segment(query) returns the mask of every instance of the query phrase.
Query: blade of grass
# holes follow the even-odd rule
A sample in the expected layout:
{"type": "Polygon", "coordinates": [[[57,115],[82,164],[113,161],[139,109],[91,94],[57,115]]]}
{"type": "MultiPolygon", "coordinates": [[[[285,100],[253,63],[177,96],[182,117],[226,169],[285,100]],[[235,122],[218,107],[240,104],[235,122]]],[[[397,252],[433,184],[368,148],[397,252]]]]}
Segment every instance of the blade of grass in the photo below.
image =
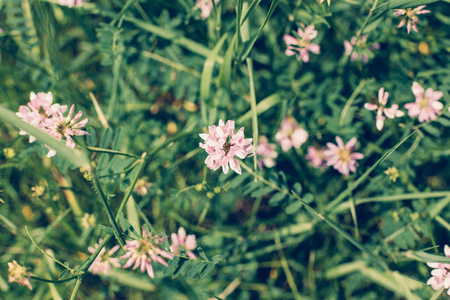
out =
{"type": "Polygon", "coordinates": [[[280,258],[281,264],[290,288],[292,292],[295,299],[297,300],[301,299],[301,297],[298,290],[293,276],[290,270],[282,247],[281,242],[279,235],[276,235],[274,240],[278,249],[277,248],[280,258]]]}
{"type": "MultiPolygon", "coordinates": [[[[258,119],[256,107],[256,99],[254,83],[253,74],[253,65],[252,60],[251,58],[247,58],[246,60],[248,68],[250,85],[250,99],[251,103],[252,119],[253,142],[253,145],[258,145],[258,139],[259,135],[258,130],[258,119]]],[[[257,176],[256,178],[258,164],[257,166],[257,155],[255,150],[253,157],[254,155],[254,171],[255,175],[254,179],[256,183],[257,180],[257,176]]]]}
{"type": "Polygon", "coordinates": [[[308,211],[315,215],[320,219],[325,222],[342,236],[356,247],[362,251],[368,256],[370,260],[380,267],[385,271],[389,270],[388,266],[382,260],[378,258],[368,249],[361,243],[355,239],[349,234],[337,223],[330,219],[324,215],[318,212],[302,200],[295,192],[291,191],[294,195],[305,207],[308,211]]]}

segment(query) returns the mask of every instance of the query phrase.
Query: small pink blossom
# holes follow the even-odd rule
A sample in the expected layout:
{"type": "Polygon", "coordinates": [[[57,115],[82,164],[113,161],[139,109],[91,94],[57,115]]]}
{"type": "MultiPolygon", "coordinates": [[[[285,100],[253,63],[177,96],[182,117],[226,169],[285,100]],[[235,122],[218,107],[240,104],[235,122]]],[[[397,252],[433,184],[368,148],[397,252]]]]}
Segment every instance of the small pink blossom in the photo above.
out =
{"type": "Polygon", "coordinates": [[[199,146],[204,149],[209,154],[205,161],[207,167],[213,170],[218,170],[221,166],[223,171],[226,175],[230,168],[240,175],[241,173],[241,168],[238,161],[234,156],[244,159],[246,157],[253,154],[252,138],[245,138],[244,133],[244,127],[240,128],[237,133],[234,133],[235,124],[234,121],[230,120],[225,124],[221,119],[219,122],[219,126],[209,126],[209,130],[210,134],[203,133],[198,135],[206,142],[204,144],[199,142],[199,146]]]}
{"type": "Polygon", "coordinates": [[[167,262],[163,259],[166,258],[172,260],[174,256],[167,251],[161,248],[160,244],[164,242],[168,237],[161,238],[161,234],[154,236],[146,231],[145,228],[142,228],[142,237],[138,240],[129,240],[123,248],[127,251],[121,258],[124,259],[128,259],[123,268],[131,267],[134,263],[133,270],[134,270],[140,267],[141,272],[147,271],[148,276],[154,279],[154,271],[152,265],[152,261],[157,262],[165,266],[168,266],[167,262]]]}
{"type": "Polygon", "coordinates": [[[398,110],[398,105],[396,104],[392,105],[391,108],[386,108],[387,101],[389,96],[389,92],[385,92],[384,87],[381,87],[378,93],[378,101],[379,105],[371,103],[365,103],[364,107],[368,110],[372,111],[377,109],[376,124],[377,129],[381,131],[383,127],[384,121],[387,117],[391,119],[405,115],[402,111],[398,110]]]}
{"type": "Polygon", "coordinates": [[[368,63],[369,57],[373,57],[372,50],[381,48],[379,43],[374,43],[368,47],[367,42],[367,35],[362,35],[358,37],[354,36],[348,41],[344,41],[345,55],[350,56],[350,60],[353,62],[357,61],[359,57],[363,63],[368,63]]]}
{"type": "Polygon", "coordinates": [[[83,0],[59,0],[59,4],[65,6],[71,7],[76,6],[80,7],[83,6],[83,0]]]}
{"type": "Polygon", "coordinates": [[[16,282],[20,285],[27,286],[32,291],[32,287],[29,279],[31,274],[26,271],[26,267],[19,265],[14,259],[13,262],[8,262],[8,268],[9,276],[8,278],[9,282],[16,282]]]}
{"type": "Polygon", "coordinates": [[[315,147],[309,146],[307,150],[308,152],[306,156],[306,157],[311,164],[316,168],[322,168],[327,165],[326,164],[326,157],[324,153],[325,149],[323,146],[321,149],[316,149],[315,147]]]}
{"type": "Polygon", "coordinates": [[[411,26],[412,27],[414,31],[418,32],[416,25],[419,21],[417,16],[415,15],[430,13],[430,11],[428,10],[424,10],[422,9],[426,7],[426,5],[422,5],[418,7],[413,9],[410,8],[406,9],[395,9],[394,15],[396,16],[400,16],[405,15],[397,27],[398,28],[403,27],[407,22],[407,33],[409,34],[411,30],[411,26]]]}
{"type": "MultiPolygon", "coordinates": [[[[201,19],[203,20],[209,17],[212,11],[213,7],[212,0],[197,0],[195,4],[195,6],[199,8],[201,11],[201,19]]],[[[218,4],[219,0],[215,0],[215,4],[218,4]]]]}
{"type": "MultiPolygon", "coordinates": [[[[81,129],[88,123],[88,118],[81,121],[79,121],[82,116],[82,112],[80,111],[72,118],[75,108],[72,104],[68,115],[64,118],[63,112],[60,110],[49,119],[45,120],[46,131],[51,135],[60,141],[64,137],[66,140],[66,146],[72,149],[76,148],[72,136],[80,136],[89,134],[81,129]]],[[[48,158],[55,154],[49,152],[48,158]]]]}
{"type": "Polygon", "coordinates": [[[298,55],[298,59],[306,63],[309,62],[309,56],[308,51],[316,54],[320,54],[320,46],[310,42],[318,36],[318,31],[314,29],[314,25],[305,26],[302,22],[301,26],[303,30],[299,27],[297,33],[300,38],[293,36],[288,35],[284,35],[283,38],[287,46],[285,53],[287,56],[298,55]]]}
{"type": "Polygon", "coordinates": [[[277,158],[278,154],[275,150],[276,146],[275,144],[270,144],[265,136],[260,136],[258,145],[256,148],[256,152],[259,158],[258,160],[258,164],[261,169],[263,168],[263,165],[269,168],[273,167],[276,163],[274,158],[277,158]]]}
{"type": "MultiPolygon", "coordinates": [[[[89,269],[93,274],[97,274],[102,273],[108,275],[111,269],[111,264],[115,267],[120,268],[121,266],[118,258],[111,257],[116,251],[120,249],[120,245],[116,245],[107,252],[103,247],[94,261],[91,265],[89,269]]],[[[95,248],[89,246],[88,251],[93,254],[102,242],[101,238],[98,243],[95,244],[95,248]]]]}
{"type": "MultiPolygon", "coordinates": [[[[427,265],[433,269],[431,272],[432,277],[426,283],[431,286],[435,290],[439,290],[442,288],[448,289],[447,294],[450,295],[450,264],[444,263],[434,263],[428,262],[427,265]]],[[[450,247],[445,244],[444,251],[446,257],[450,258],[450,247]]]]}
{"type": "Polygon", "coordinates": [[[444,107],[442,103],[438,101],[444,94],[440,91],[435,91],[434,92],[432,88],[428,88],[425,92],[423,87],[418,83],[414,82],[412,86],[412,90],[416,98],[415,102],[405,104],[404,108],[408,109],[408,114],[410,117],[414,117],[418,116],[419,122],[423,122],[436,119],[436,115],[441,112],[444,107]]]}
{"type": "Polygon", "coordinates": [[[196,259],[196,255],[190,250],[194,250],[197,248],[196,239],[195,235],[187,235],[186,237],[186,232],[184,228],[180,227],[178,231],[178,236],[176,233],[172,233],[171,238],[172,242],[172,246],[170,247],[170,251],[174,253],[179,254],[181,253],[179,247],[179,245],[181,245],[185,251],[187,256],[193,259],[196,259]]]}
{"type": "Polygon", "coordinates": [[[280,129],[275,136],[276,140],[281,146],[283,151],[287,151],[293,147],[297,149],[308,139],[308,133],[297,124],[296,120],[292,117],[286,117],[282,122],[280,129]]]}
{"type": "Polygon", "coordinates": [[[364,154],[356,152],[351,153],[355,149],[356,141],[356,137],[354,137],[345,145],[340,137],[336,136],[337,145],[332,143],[327,143],[328,150],[323,151],[327,159],[327,165],[332,166],[342,174],[348,176],[350,172],[356,172],[356,166],[358,166],[357,160],[364,159],[364,154]]]}

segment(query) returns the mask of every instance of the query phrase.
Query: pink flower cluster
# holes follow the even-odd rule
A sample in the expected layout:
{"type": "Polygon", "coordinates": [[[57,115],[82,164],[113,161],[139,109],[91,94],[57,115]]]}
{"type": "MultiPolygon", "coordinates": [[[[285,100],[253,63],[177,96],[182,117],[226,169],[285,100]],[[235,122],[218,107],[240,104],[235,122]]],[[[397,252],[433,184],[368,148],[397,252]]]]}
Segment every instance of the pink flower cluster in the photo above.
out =
{"type": "Polygon", "coordinates": [[[411,27],[414,31],[418,32],[416,25],[419,21],[417,16],[415,15],[430,13],[430,11],[428,10],[423,10],[426,6],[427,5],[422,5],[418,7],[413,9],[410,8],[406,9],[395,9],[394,15],[397,16],[404,16],[403,18],[397,27],[398,28],[403,27],[407,22],[407,30],[408,34],[410,33],[411,29],[411,27]]]}
{"type": "Polygon", "coordinates": [[[353,62],[357,61],[359,57],[363,63],[367,63],[369,59],[373,55],[372,51],[380,48],[380,43],[374,43],[370,46],[367,45],[367,35],[362,35],[358,37],[354,36],[348,41],[344,41],[345,55],[350,56],[350,60],[353,62]]]}
{"type": "Polygon", "coordinates": [[[71,7],[76,6],[80,7],[83,6],[83,0],[59,0],[59,4],[65,6],[71,7]]]}
{"type": "Polygon", "coordinates": [[[8,280],[10,282],[16,282],[20,285],[21,285],[28,287],[32,291],[32,287],[29,278],[30,280],[31,273],[26,272],[26,267],[19,265],[14,259],[13,262],[8,262],[8,271],[9,275],[8,280]]]}
{"type": "MultiPolygon", "coordinates": [[[[88,120],[87,118],[79,122],[82,116],[82,111],[79,112],[72,118],[74,111],[74,105],[71,106],[69,113],[65,118],[63,114],[69,108],[65,105],[53,104],[53,96],[51,92],[47,93],[40,92],[37,94],[31,91],[30,98],[30,102],[25,105],[21,105],[16,115],[23,119],[25,121],[49,134],[58,140],[65,138],[67,146],[72,149],[75,149],[75,144],[72,138],[73,135],[84,135],[89,134],[81,129],[87,124],[88,120]]],[[[53,157],[56,153],[56,151],[47,146],[46,146],[49,150],[48,157],[53,157]]],[[[30,136],[29,142],[31,143],[35,141],[35,137],[30,136]]],[[[25,135],[28,133],[22,130],[20,132],[21,135],[25,135]]]]}
{"type": "Polygon", "coordinates": [[[354,137],[347,142],[345,145],[343,141],[339,136],[336,136],[336,140],[337,144],[327,143],[327,148],[317,149],[313,147],[308,147],[308,153],[306,157],[314,167],[318,168],[322,168],[326,165],[328,166],[332,166],[343,175],[348,176],[350,172],[356,172],[356,168],[358,164],[357,160],[364,159],[364,154],[357,152],[352,152],[355,148],[356,144],[356,137],[354,137]]]}
{"type": "Polygon", "coordinates": [[[413,82],[412,89],[413,93],[416,97],[416,101],[412,103],[407,103],[404,107],[408,110],[408,114],[410,117],[414,117],[418,116],[419,122],[423,122],[436,119],[436,115],[441,112],[444,107],[442,103],[438,101],[443,96],[443,92],[439,91],[435,91],[431,88],[429,88],[425,91],[423,87],[417,82],[413,82]]]}
{"type": "Polygon", "coordinates": [[[259,142],[256,148],[256,152],[258,156],[258,164],[261,169],[265,166],[269,168],[273,167],[276,163],[275,160],[278,156],[278,154],[275,150],[276,146],[275,144],[268,143],[268,141],[267,137],[263,136],[259,137],[259,142]]]}
{"type": "MultiPolygon", "coordinates": [[[[203,20],[207,18],[208,18],[212,11],[213,7],[212,0],[197,0],[195,4],[196,7],[201,10],[201,19],[203,20]]],[[[214,0],[216,5],[218,4],[219,0],[214,0]]]]}
{"type": "Polygon", "coordinates": [[[371,103],[367,103],[363,106],[368,110],[372,111],[377,109],[376,121],[376,125],[377,129],[381,131],[383,127],[384,121],[387,117],[391,119],[405,115],[403,112],[398,110],[399,105],[395,104],[388,108],[386,106],[389,95],[389,93],[385,91],[383,86],[378,93],[378,101],[379,105],[371,103]]]}
{"type": "Polygon", "coordinates": [[[219,122],[219,126],[209,126],[209,130],[210,134],[203,133],[199,135],[206,143],[199,143],[199,146],[204,149],[209,154],[205,161],[207,167],[213,170],[218,170],[221,166],[224,173],[227,174],[230,168],[240,175],[241,173],[241,168],[238,161],[234,156],[236,156],[243,159],[253,153],[252,138],[245,138],[244,133],[244,127],[240,128],[237,133],[234,133],[235,124],[234,121],[230,120],[225,124],[221,119],[219,122]]]}
{"type": "Polygon", "coordinates": [[[280,130],[276,133],[275,137],[277,141],[281,146],[283,151],[288,151],[293,147],[297,149],[308,139],[308,133],[302,128],[301,128],[293,117],[286,117],[282,122],[280,130]]]}
{"type": "Polygon", "coordinates": [[[298,59],[306,63],[309,62],[309,52],[320,54],[320,46],[310,42],[318,36],[318,32],[313,25],[306,26],[302,22],[301,27],[303,28],[298,28],[297,33],[298,37],[296,36],[284,35],[283,38],[287,46],[285,53],[287,56],[298,55],[298,59]]]}
{"type": "MultiPolygon", "coordinates": [[[[450,297],[450,264],[444,263],[432,263],[428,262],[427,265],[432,268],[435,268],[431,272],[432,277],[426,283],[431,286],[434,290],[439,290],[442,288],[448,289],[447,293],[450,297]]],[[[445,244],[444,251],[446,257],[450,258],[450,247],[445,244]]]]}
{"type": "Polygon", "coordinates": [[[183,227],[179,227],[178,234],[174,233],[172,233],[171,237],[172,245],[170,248],[171,253],[181,254],[180,249],[180,244],[182,246],[186,253],[186,255],[192,259],[196,259],[196,255],[191,251],[197,249],[196,239],[195,235],[186,235],[186,231],[183,227]]]}
{"type": "MultiPolygon", "coordinates": [[[[91,265],[89,269],[93,274],[97,274],[102,273],[108,275],[110,271],[112,265],[118,268],[121,266],[118,258],[111,257],[116,251],[120,249],[120,245],[116,245],[107,252],[103,247],[94,261],[91,265]]],[[[93,247],[89,247],[88,250],[90,253],[94,253],[98,247],[102,242],[101,238],[98,243],[95,244],[95,248],[93,247]]]]}

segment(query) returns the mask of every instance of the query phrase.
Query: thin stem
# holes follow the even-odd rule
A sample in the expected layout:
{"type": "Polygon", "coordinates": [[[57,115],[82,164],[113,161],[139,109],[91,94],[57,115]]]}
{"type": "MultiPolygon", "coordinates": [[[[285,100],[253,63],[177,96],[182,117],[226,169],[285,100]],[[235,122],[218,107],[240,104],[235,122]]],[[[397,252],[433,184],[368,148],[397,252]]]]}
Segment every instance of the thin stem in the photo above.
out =
{"type": "Polygon", "coordinates": [[[281,241],[279,235],[276,235],[274,239],[275,241],[280,258],[281,265],[283,269],[286,276],[286,278],[291,289],[295,299],[297,300],[301,299],[299,292],[295,283],[295,281],[291,272],[289,268],[289,266],[287,262],[286,257],[282,248],[281,241]]]}
{"type": "MultiPolygon", "coordinates": [[[[258,143],[258,139],[259,135],[258,130],[258,123],[256,105],[256,99],[254,83],[253,74],[253,67],[252,60],[251,58],[247,58],[246,60],[248,68],[250,85],[250,96],[252,115],[252,119],[253,141],[253,145],[257,145],[258,143]]],[[[254,180],[256,183],[257,179],[256,175],[257,173],[257,155],[255,150],[254,152],[254,170],[255,176],[254,180]]]]}
{"type": "Polygon", "coordinates": [[[93,147],[86,146],[86,149],[92,152],[103,153],[113,154],[118,155],[126,156],[136,158],[140,158],[140,156],[135,155],[128,153],[120,151],[108,149],[103,148],[93,147]]]}
{"type": "Polygon", "coordinates": [[[263,177],[253,172],[253,170],[244,163],[241,160],[240,164],[244,169],[252,175],[253,175],[263,182],[265,184],[280,192],[281,192],[289,196],[291,196],[289,192],[289,191],[283,189],[274,184],[275,183],[270,182],[263,177]]]}
{"type": "Polygon", "coordinates": [[[31,275],[30,278],[36,280],[44,282],[53,283],[61,283],[73,280],[74,279],[78,278],[78,275],[72,276],[64,279],[56,280],[51,280],[31,275]]]}
{"type": "Polygon", "coordinates": [[[76,284],[73,290],[71,295],[70,300],[75,300],[78,292],[80,288],[82,282],[82,278],[80,277],[79,276],[76,282],[76,284]]]}
{"type": "Polygon", "coordinates": [[[199,218],[197,225],[198,226],[202,224],[204,220],[209,209],[211,203],[211,199],[209,197],[208,200],[199,218]]]}
{"type": "Polygon", "coordinates": [[[373,12],[376,8],[378,3],[378,0],[375,0],[373,5],[369,13],[361,27],[357,32],[357,37],[360,37],[361,34],[368,22],[373,13],[373,12]]]}

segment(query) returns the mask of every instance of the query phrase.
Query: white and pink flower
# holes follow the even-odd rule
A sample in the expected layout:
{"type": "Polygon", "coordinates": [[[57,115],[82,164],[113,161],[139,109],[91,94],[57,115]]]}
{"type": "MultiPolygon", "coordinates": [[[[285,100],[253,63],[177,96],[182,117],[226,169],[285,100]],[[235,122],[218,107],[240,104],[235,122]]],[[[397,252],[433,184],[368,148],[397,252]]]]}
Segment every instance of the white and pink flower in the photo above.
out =
{"type": "Polygon", "coordinates": [[[178,234],[174,233],[172,233],[171,238],[172,244],[170,248],[170,251],[177,254],[181,254],[179,245],[180,246],[181,245],[185,251],[187,256],[191,258],[192,259],[196,259],[196,255],[191,251],[197,249],[196,239],[195,235],[186,235],[186,231],[183,227],[179,227],[178,234]]]}
{"type": "MultiPolygon", "coordinates": [[[[195,4],[195,6],[201,10],[201,19],[203,20],[209,17],[212,11],[213,7],[212,0],[197,0],[195,4]]],[[[215,4],[217,5],[219,1],[220,0],[215,0],[215,4]]]]}
{"type": "Polygon", "coordinates": [[[80,7],[83,6],[83,0],[59,0],[59,4],[65,6],[71,7],[76,6],[80,7]]]}
{"type": "Polygon", "coordinates": [[[288,151],[293,147],[297,149],[308,139],[308,133],[302,128],[301,128],[293,117],[286,117],[282,122],[280,129],[275,136],[276,140],[281,146],[283,151],[288,151]]]}
{"type": "Polygon", "coordinates": [[[426,6],[427,5],[422,5],[418,7],[413,9],[410,8],[406,9],[395,9],[394,15],[397,16],[404,16],[403,18],[397,27],[398,28],[403,27],[407,22],[407,33],[409,34],[411,30],[411,27],[414,31],[418,32],[416,24],[420,23],[419,22],[417,15],[429,13],[431,12],[428,10],[423,10],[426,6]]]}
{"type": "Polygon", "coordinates": [[[444,107],[442,103],[438,101],[443,96],[443,92],[439,91],[435,91],[434,92],[432,88],[428,88],[425,92],[423,87],[418,83],[414,82],[412,86],[412,90],[416,98],[416,101],[412,103],[407,103],[404,107],[408,110],[408,114],[410,117],[414,117],[418,116],[420,122],[423,122],[436,119],[436,115],[440,113],[443,108],[444,107]]]}
{"type": "Polygon", "coordinates": [[[309,146],[307,150],[308,152],[306,155],[307,160],[316,168],[322,168],[326,166],[326,157],[324,153],[325,149],[324,147],[318,149],[312,146],[309,146]]]}
{"type": "Polygon", "coordinates": [[[258,156],[258,164],[261,169],[265,166],[269,168],[273,167],[276,163],[275,160],[278,156],[278,154],[275,150],[276,146],[275,144],[268,143],[268,139],[264,136],[260,136],[258,145],[256,148],[256,153],[258,156]]]}
{"type": "MultiPolygon", "coordinates": [[[[434,263],[428,262],[427,265],[433,269],[431,272],[432,277],[426,283],[431,286],[435,290],[439,290],[442,288],[448,289],[447,294],[450,295],[450,264],[446,263],[434,263]]],[[[450,247],[445,244],[444,251],[446,257],[450,258],[450,247]]]]}
{"type": "Polygon", "coordinates": [[[380,43],[374,43],[371,45],[367,45],[367,35],[362,35],[358,37],[354,36],[348,41],[344,41],[345,55],[350,57],[350,59],[353,63],[359,59],[364,63],[367,63],[370,57],[374,56],[372,51],[380,48],[380,43]]]}
{"type": "Polygon", "coordinates": [[[320,46],[310,42],[318,36],[318,32],[313,25],[306,26],[302,22],[301,27],[303,28],[298,28],[297,33],[298,37],[289,35],[284,35],[283,38],[287,46],[285,53],[287,56],[298,55],[298,59],[306,63],[309,62],[309,52],[316,54],[320,54],[320,46]]]}
{"type": "Polygon", "coordinates": [[[404,113],[398,109],[399,105],[395,104],[388,108],[386,106],[389,95],[389,93],[385,91],[384,87],[381,87],[378,93],[378,104],[369,103],[365,103],[364,107],[368,110],[372,111],[377,109],[376,121],[376,125],[377,129],[381,131],[383,127],[384,121],[387,117],[391,119],[396,117],[400,117],[404,115],[404,113]]]}
{"type": "Polygon", "coordinates": [[[161,234],[154,236],[146,231],[145,228],[142,228],[142,237],[138,240],[129,240],[123,248],[127,251],[121,258],[128,260],[123,266],[124,269],[133,266],[133,271],[139,267],[141,272],[147,271],[148,276],[154,279],[154,271],[152,265],[152,261],[157,262],[167,267],[168,265],[164,258],[172,260],[174,256],[167,251],[161,248],[160,244],[164,242],[168,237],[161,238],[161,234]]]}
{"type": "Polygon", "coordinates": [[[209,126],[209,133],[211,134],[203,133],[199,134],[201,138],[206,142],[204,144],[199,142],[199,146],[204,149],[209,154],[205,161],[207,167],[213,170],[218,170],[221,166],[224,173],[227,174],[230,168],[240,175],[241,173],[241,168],[238,161],[234,156],[236,156],[241,159],[253,154],[252,138],[245,138],[244,133],[244,127],[240,128],[237,133],[234,133],[235,124],[234,121],[230,120],[225,124],[221,119],[219,122],[219,126],[209,126]]]}
{"type": "Polygon", "coordinates": [[[31,274],[27,272],[26,267],[19,265],[14,259],[13,262],[8,262],[8,270],[9,274],[8,281],[11,282],[16,282],[20,285],[21,285],[28,287],[32,291],[32,287],[29,279],[31,274]]]}
{"type": "Polygon", "coordinates": [[[356,137],[352,137],[346,145],[339,136],[336,136],[337,145],[329,142],[327,145],[328,149],[324,151],[326,158],[328,166],[332,166],[342,174],[348,176],[350,172],[356,172],[356,166],[358,166],[357,160],[364,159],[364,154],[357,152],[351,152],[355,149],[356,143],[356,137]]]}
{"type": "MultiPolygon", "coordinates": [[[[121,266],[118,258],[111,257],[116,251],[120,249],[119,245],[112,247],[107,253],[103,247],[94,261],[91,265],[89,269],[93,274],[98,274],[102,273],[103,274],[108,275],[111,269],[111,265],[115,267],[120,268],[121,266]]],[[[89,247],[88,250],[90,253],[94,253],[102,242],[101,238],[98,243],[95,244],[95,247],[89,247]]]]}

